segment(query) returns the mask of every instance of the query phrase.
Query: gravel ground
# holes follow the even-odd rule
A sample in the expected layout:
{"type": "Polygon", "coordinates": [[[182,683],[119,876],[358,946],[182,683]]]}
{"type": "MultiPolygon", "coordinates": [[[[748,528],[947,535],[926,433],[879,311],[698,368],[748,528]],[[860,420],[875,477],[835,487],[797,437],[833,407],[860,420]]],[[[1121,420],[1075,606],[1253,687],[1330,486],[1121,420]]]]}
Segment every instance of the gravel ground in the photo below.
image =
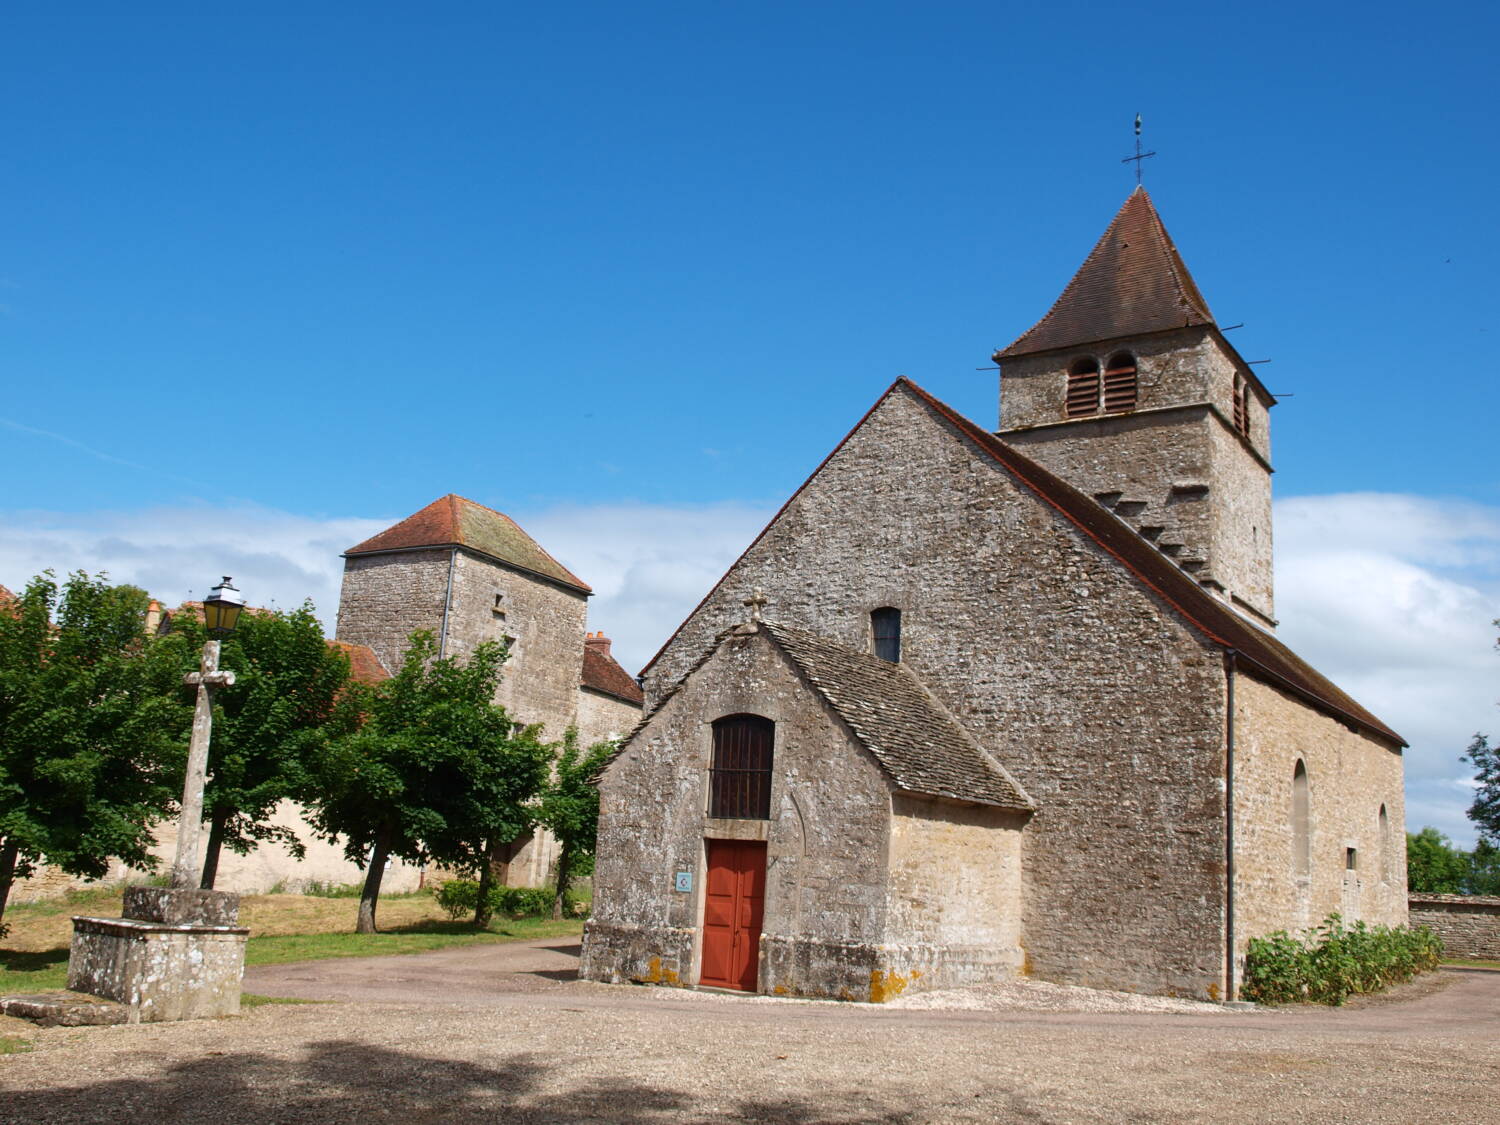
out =
{"type": "MultiPolygon", "coordinates": [[[[449,953],[277,967],[284,992],[352,991],[362,975],[369,995],[335,1003],[263,1006],[229,1021],[39,1031],[30,1054],[0,1057],[0,1121],[345,1122],[587,1121],[944,1122],[1500,1122],[1500,973],[1444,972],[1409,986],[1392,999],[1343,1009],[1230,1012],[1202,1004],[1157,1011],[1119,1010],[1138,998],[1027,984],[913,996],[884,1006],[778,1001],[569,981],[570,947],[538,942],[528,947],[472,947],[466,989],[464,962],[449,953]],[[427,982],[424,1002],[393,999],[427,982]]],[[[278,979],[259,969],[256,991],[270,991],[278,979]]]]}

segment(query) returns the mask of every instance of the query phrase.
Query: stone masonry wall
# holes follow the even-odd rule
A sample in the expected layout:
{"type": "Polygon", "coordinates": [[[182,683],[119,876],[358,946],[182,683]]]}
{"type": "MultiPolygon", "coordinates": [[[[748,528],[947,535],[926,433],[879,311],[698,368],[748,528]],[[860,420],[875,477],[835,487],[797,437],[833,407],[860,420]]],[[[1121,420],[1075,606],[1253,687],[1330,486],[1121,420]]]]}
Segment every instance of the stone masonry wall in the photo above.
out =
{"type": "Polygon", "coordinates": [[[1436,894],[1412,894],[1408,898],[1410,925],[1430,927],[1443,941],[1445,955],[1460,958],[1500,961],[1500,896],[1471,896],[1436,894]]]}
{"type": "Polygon", "coordinates": [[[1024,831],[1025,940],[1033,971],[1047,979],[1143,991],[1209,995],[1222,987],[1224,930],[1223,673],[1221,659],[1111,557],[899,386],[878,406],[687,621],[646,675],[648,698],[657,699],[706,649],[717,631],[744,617],[743,599],[758,585],[769,598],[765,616],[859,647],[869,645],[869,611],[889,605],[903,610],[903,659],[970,732],[1008,767],[1040,807],[1024,831]]]}
{"type": "MultiPolygon", "coordinates": [[[[366,873],[344,856],[342,844],[331,844],[314,837],[299,806],[286,800],[276,808],[270,823],[296,832],[307,852],[300,862],[278,843],[266,842],[244,856],[222,848],[215,889],[246,894],[264,894],[278,887],[289,893],[302,893],[312,883],[342,885],[364,881],[366,873]]],[[[100,881],[72,878],[55,868],[45,867],[32,878],[18,882],[12,892],[12,902],[23,902],[62,896],[67,890],[91,885],[144,880],[150,873],[114,861],[107,875],[100,881]]],[[[382,893],[401,893],[419,890],[423,882],[423,867],[392,858],[383,877],[382,893]]],[[[177,833],[175,819],[158,825],[150,852],[161,861],[158,872],[168,871],[175,855],[177,833]]],[[[206,832],[199,835],[201,845],[206,848],[206,832]]]]}
{"type": "Polygon", "coordinates": [[[335,635],[341,640],[370,647],[387,670],[394,675],[400,669],[410,633],[418,629],[430,629],[436,637],[441,626],[452,550],[444,548],[348,558],[345,563],[335,635]]]}
{"type": "Polygon", "coordinates": [[[495,699],[520,721],[545,723],[547,738],[559,739],[576,718],[586,612],[586,595],[460,550],[456,566],[449,615],[447,653],[464,656],[483,641],[514,637],[510,655],[495,699]],[[500,595],[500,610],[496,610],[496,595],[500,595]]]}
{"type": "Polygon", "coordinates": [[[1348,920],[1396,926],[1407,922],[1403,760],[1400,752],[1315,711],[1287,693],[1244,673],[1235,676],[1235,851],[1236,945],[1241,958],[1248,940],[1279,929],[1306,930],[1334,911],[1348,920]],[[1310,860],[1305,877],[1296,871],[1293,822],[1293,778],[1297,760],[1304,761],[1308,779],[1310,860]],[[1355,848],[1355,868],[1347,868],[1346,851],[1355,848]]]}
{"type": "Polygon", "coordinates": [[[642,708],[611,695],[586,688],[579,688],[577,718],[580,743],[586,747],[603,740],[620,738],[629,733],[639,722],[643,714],[642,708]]]}
{"type": "MultiPolygon", "coordinates": [[[[1063,416],[1068,366],[1087,350],[1007,360],[1002,373],[1002,437],[1086,493],[1122,490],[1126,498],[1146,501],[1149,507],[1132,521],[1167,526],[1162,542],[1173,538],[1189,546],[1184,554],[1208,558],[1208,572],[1268,623],[1273,616],[1269,419],[1265,401],[1250,395],[1250,441],[1231,429],[1233,384],[1240,366],[1207,329],[1196,328],[1123,342],[1138,358],[1138,402],[1135,412],[1069,420],[1063,416]],[[1174,484],[1207,485],[1207,494],[1173,493],[1174,484]]],[[[1115,346],[1093,346],[1104,363],[1115,346]]]]}
{"type": "Polygon", "coordinates": [[[768,845],[759,991],[868,999],[884,930],[890,797],[884,774],[803,683],[769,639],[760,633],[730,638],[659,711],[603,776],[593,912],[585,937],[580,973],[587,979],[693,985],[698,979],[706,839],[764,839],[768,845]],[[776,723],[770,820],[720,820],[707,817],[713,719],[736,713],[756,713],[776,723]],[[682,894],[673,887],[676,872],[692,872],[692,892],[682,894]]]}
{"type": "Polygon", "coordinates": [[[906,973],[893,969],[898,979],[922,970],[923,960],[931,964],[921,987],[945,987],[1008,976],[1023,967],[1022,930],[1023,901],[1022,832],[1027,816],[986,806],[968,806],[898,793],[893,802],[886,944],[889,961],[906,952],[906,973]]]}

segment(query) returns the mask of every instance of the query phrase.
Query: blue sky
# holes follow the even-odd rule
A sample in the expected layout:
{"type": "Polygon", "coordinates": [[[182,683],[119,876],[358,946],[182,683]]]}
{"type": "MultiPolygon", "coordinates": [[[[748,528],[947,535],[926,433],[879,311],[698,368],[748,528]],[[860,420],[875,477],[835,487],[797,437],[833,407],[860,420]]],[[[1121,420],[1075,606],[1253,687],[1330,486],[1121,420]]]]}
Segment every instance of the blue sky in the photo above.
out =
{"type": "MultiPolygon", "coordinates": [[[[975,371],[1044,311],[1130,190],[1131,118],[1145,115],[1146,183],[1213,310],[1283,402],[1273,414],[1277,497],[1319,505],[1371,494],[1388,498],[1359,549],[1420,574],[1460,638],[1471,694],[1414,758],[1440,784],[1456,785],[1451,740],[1492,722],[1500,682],[1487,619],[1500,615],[1500,478],[1492,451],[1496,315],[1497,9],[1489,5],[1322,6],[888,4],[329,4],[12,6],[0,27],[0,200],[0,459],[11,548],[0,552],[0,581],[18,585],[35,565],[100,565],[182,590],[216,577],[213,534],[244,541],[234,564],[287,601],[311,592],[327,608],[342,538],[455,490],[540,525],[607,576],[594,616],[643,660],[695,596],[896,375],[905,373],[983,424],[995,422],[994,373],[975,371]],[[658,532],[647,577],[636,545],[599,555],[600,528],[636,543],[626,513],[658,532]],[[194,515],[236,525],[222,532],[194,531],[194,515]]],[[[1328,544],[1282,534],[1312,614],[1331,603],[1312,561],[1328,544]]],[[[1386,695],[1454,671],[1392,657],[1369,689],[1386,695]]],[[[1465,828],[1452,798],[1434,799],[1452,833],[1465,828]]],[[[1365,676],[1355,652],[1333,674],[1365,676]]],[[[1378,581],[1356,593],[1392,601],[1378,581]]]]}

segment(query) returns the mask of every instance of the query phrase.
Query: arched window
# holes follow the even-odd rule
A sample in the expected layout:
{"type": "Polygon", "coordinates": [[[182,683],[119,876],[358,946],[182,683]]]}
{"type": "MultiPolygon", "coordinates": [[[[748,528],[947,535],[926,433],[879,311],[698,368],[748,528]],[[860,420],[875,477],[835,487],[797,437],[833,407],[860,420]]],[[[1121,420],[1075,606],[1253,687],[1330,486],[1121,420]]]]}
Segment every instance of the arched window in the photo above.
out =
{"type": "Polygon", "coordinates": [[[1388,884],[1392,881],[1391,846],[1389,819],[1386,806],[1381,804],[1378,814],[1377,835],[1379,851],[1380,871],[1380,879],[1383,884],[1388,884]]]}
{"type": "Polygon", "coordinates": [[[871,612],[871,623],[874,654],[881,659],[893,663],[900,662],[901,642],[901,610],[891,607],[882,607],[871,612]]]}
{"type": "Polygon", "coordinates": [[[1067,385],[1065,411],[1067,417],[1087,416],[1098,412],[1100,383],[1098,360],[1091,357],[1085,357],[1075,362],[1070,369],[1067,385]]]}
{"type": "Polygon", "coordinates": [[[1234,381],[1233,394],[1233,427],[1248,439],[1250,435],[1250,427],[1248,401],[1248,385],[1243,376],[1236,374],[1234,381]]]}
{"type": "Polygon", "coordinates": [[[1135,409],[1137,400],[1137,366],[1135,358],[1129,352],[1121,352],[1111,357],[1104,373],[1103,388],[1103,410],[1107,413],[1131,411],[1135,409]]]}
{"type": "Polygon", "coordinates": [[[760,716],[736,713],[713,722],[713,758],[710,781],[709,817],[720,818],[769,819],[771,777],[775,723],[760,716]]]}
{"type": "Polygon", "coordinates": [[[1310,800],[1307,770],[1303,761],[1299,760],[1295,764],[1292,788],[1292,834],[1293,872],[1299,877],[1310,876],[1311,847],[1310,824],[1310,800]]]}

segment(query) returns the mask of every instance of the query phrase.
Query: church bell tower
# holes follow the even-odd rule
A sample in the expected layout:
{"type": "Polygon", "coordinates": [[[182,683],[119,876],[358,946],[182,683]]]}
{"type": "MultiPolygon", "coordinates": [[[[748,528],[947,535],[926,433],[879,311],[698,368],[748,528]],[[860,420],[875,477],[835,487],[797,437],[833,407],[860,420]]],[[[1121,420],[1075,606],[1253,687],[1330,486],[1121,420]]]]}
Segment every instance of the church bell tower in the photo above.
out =
{"type": "Polygon", "coordinates": [[[1125,519],[1211,592],[1263,628],[1274,628],[1269,409],[1276,402],[1221,332],[1145,190],[1137,186],[1049,312],[1028,331],[993,357],[1000,367],[1000,436],[1125,519]]]}

